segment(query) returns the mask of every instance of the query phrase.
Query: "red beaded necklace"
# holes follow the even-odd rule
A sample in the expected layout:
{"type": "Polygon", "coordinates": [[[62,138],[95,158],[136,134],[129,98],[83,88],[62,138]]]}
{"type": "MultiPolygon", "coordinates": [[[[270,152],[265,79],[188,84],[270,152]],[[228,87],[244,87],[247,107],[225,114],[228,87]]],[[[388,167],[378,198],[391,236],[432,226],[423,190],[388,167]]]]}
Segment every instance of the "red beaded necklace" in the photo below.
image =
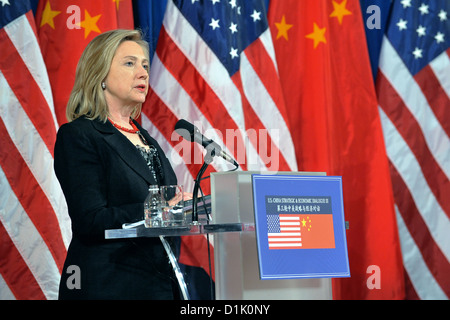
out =
{"type": "Polygon", "coordinates": [[[130,133],[134,134],[138,134],[138,135],[140,139],[144,145],[148,145],[148,143],[140,132],[136,125],[133,122],[131,118],[130,118],[129,122],[133,129],[129,129],[121,126],[117,124],[111,119],[108,116],[108,120],[113,124],[113,126],[120,130],[130,133]]]}
{"type": "Polygon", "coordinates": [[[112,119],[108,117],[108,119],[113,125],[115,127],[120,130],[130,133],[138,133],[139,131],[139,130],[136,126],[132,121],[130,117],[130,119],[129,122],[132,127],[132,129],[129,129],[121,126],[115,123],[112,119]]]}

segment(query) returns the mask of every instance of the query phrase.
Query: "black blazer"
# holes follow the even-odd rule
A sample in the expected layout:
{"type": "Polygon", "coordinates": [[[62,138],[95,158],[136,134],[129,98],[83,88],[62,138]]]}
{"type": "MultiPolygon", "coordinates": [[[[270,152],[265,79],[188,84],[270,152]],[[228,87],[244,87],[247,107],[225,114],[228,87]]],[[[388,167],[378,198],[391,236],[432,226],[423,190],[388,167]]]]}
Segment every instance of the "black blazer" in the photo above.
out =
{"type": "MultiPolygon", "coordinates": [[[[148,185],[156,184],[144,159],[134,145],[109,122],[104,123],[82,117],[62,126],[58,131],[54,154],[54,169],[65,196],[72,225],[73,234],[62,273],[59,292],[59,299],[173,299],[174,278],[165,252],[159,238],[112,240],[104,240],[105,230],[121,228],[123,223],[139,221],[143,219],[143,203],[148,193],[148,185]],[[67,269],[72,264],[79,268],[81,289],[75,288],[77,279],[73,268],[67,269]]],[[[137,123],[136,124],[147,141],[153,145],[158,151],[164,175],[163,184],[177,184],[176,176],[167,158],[157,142],[137,123]]]]}

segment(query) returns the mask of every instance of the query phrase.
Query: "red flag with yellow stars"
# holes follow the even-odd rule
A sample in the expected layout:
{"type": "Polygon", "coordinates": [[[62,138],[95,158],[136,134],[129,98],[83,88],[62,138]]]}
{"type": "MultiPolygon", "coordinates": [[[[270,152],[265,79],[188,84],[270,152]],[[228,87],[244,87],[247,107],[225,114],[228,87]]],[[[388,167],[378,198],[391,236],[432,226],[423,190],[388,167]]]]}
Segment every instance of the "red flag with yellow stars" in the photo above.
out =
{"type": "Polygon", "coordinates": [[[404,299],[404,285],[403,268],[394,210],[393,195],[388,164],[369,59],[364,27],[359,0],[323,0],[319,1],[271,0],[268,17],[274,44],[281,82],[288,112],[289,124],[295,147],[299,171],[323,171],[330,175],[342,176],[345,218],[350,224],[346,231],[351,278],[333,280],[333,298],[338,299],[404,299]],[[375,288],[367,284],[375,265],[381,283],[375,288]]]}
{"type": "Polygon", "coordinates": [[[76,65],[86,45],[96,36],[106,31],[119,28],[132,29],[134,28],[131,0],[103,0],[99,1],[83,0],[74,1],[64,0],[41,0],[38,5],[36,16],[36,22],[41,49],[48,72],[54,100],[55,111],[59,125],[67,122],[65,114],[66,107],[75,79],[76,65]]]}
{"type": "Polygon", "coordinates": [[[303,214],[298,216],[300,216],[302,243],[302,249],[322,249],[335,248],[335,241],[333,225],[333,216],[330,214],[303,214]]]}

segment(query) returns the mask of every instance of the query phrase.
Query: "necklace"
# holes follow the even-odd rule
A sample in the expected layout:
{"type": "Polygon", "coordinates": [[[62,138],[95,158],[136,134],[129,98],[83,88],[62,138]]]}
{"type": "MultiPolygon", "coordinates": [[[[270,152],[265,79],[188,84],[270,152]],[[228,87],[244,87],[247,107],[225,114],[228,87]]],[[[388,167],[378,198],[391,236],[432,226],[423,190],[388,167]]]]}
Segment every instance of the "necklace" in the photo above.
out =
{"type": "Polygon", "coordinates": [[[130,133],[134,134],[138,134],[139,137],[141,141],[144,145],[148,145],[148,143],[137,127],[133,122],[131,118],[130,118],[129,122],[132,127],[132,129],[129,129],[121,126],[117,124],[111,119],[108,116],[108,120],[113,124],[113,126],[120,130],[130,133]]]}
{"type": "Polygon", "coordinates": [[[121,126],[113,121],[112,119],[108,117],[108,119],[113,125],[115,127],[120,130],[130,133],[138,133],[139,131],[135,124],[132,122],[131,117],[129,121],[129,122],[132,127],[132,129],[124,128],[126,127],[121,126]]]}

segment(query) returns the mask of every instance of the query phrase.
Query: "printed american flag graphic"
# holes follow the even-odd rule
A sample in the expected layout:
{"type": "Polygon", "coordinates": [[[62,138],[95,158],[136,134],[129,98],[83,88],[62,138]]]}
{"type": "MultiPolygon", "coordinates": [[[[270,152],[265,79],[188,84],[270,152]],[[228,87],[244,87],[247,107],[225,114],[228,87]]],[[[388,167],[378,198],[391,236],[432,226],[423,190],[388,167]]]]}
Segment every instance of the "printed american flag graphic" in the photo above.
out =
{"type": "Polygon", "coordinates": [[[269,249],[297,249],[302,247],[301,234],[301,226],[300,215],[290,214],[281,214],[279,215],[267,215],[268,235],[268,241],[269,249]]]}

